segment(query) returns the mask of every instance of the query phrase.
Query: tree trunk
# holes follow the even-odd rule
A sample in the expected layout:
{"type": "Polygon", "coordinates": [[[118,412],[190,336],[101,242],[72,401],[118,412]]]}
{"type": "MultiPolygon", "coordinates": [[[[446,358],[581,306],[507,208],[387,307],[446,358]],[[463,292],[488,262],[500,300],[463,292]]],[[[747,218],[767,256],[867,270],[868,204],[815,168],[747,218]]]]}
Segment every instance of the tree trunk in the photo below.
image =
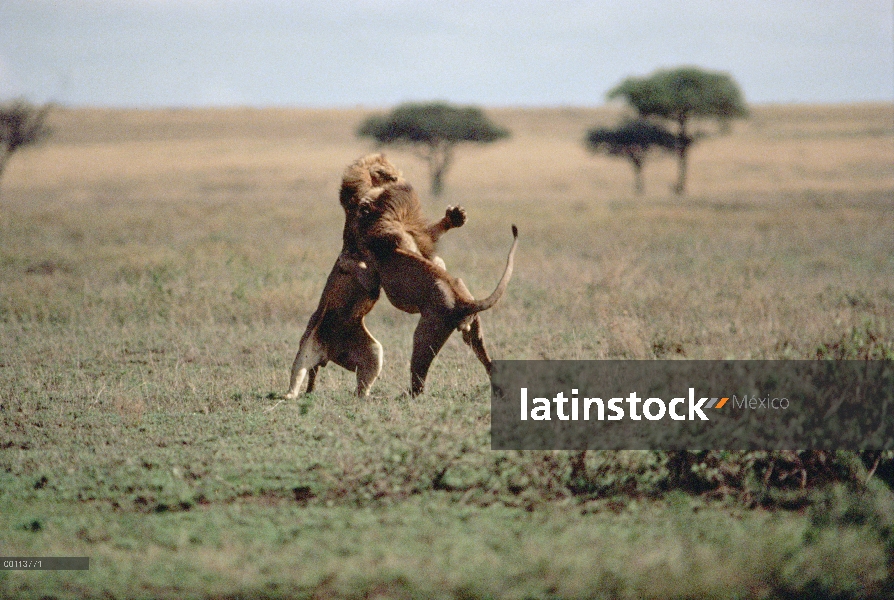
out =
{"type": "Polygon", "coordinates": [[[677,152],[678,154],[678,178],[673,190],[675,194],[682,195],[685,191],[687,163],[687,154],[689,145],[689,140],[686,131],[686,115],[679,117],[679,132],[677,152]]]}
{"type": "Polygon", "coordinates": [[[432,174],[431,179],[431,194],[436,197],[440,196],[443,191],[443,179],[444,171],[443,167],[435,167],[432,174]]]}
{"type": "Polygon", "coordinates": [[[444,188],[444,176],[449,167],[452,160],[452,153],[453,145],[447,142],[440,142],[431,145],[429,151],[427,158],[431,180],[431,194],[436,197],[440,196],[444,188]]]}
{"type": "Polygon", "coordinates": [[[0,181],[2,181],[2,177],[4,172],[12,153],[7,147],[0,146],[0,181]]]}
{"type": "Polygon", "coordinates": [[[643,171],[643,161],[638,158],[631,158],[634,172],[634,191],[637,196],[642,195],[644,190],[643,171]]]}

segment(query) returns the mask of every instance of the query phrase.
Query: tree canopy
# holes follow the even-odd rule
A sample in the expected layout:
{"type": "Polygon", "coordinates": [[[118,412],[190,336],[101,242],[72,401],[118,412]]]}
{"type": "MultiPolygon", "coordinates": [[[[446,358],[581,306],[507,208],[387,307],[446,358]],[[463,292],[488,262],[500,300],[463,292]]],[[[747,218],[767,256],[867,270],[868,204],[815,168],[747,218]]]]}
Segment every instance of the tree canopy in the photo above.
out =
{"type": "Polygon", "coordinates": [[[50,131],[45,124],[45,120],[50,108],[49,104],[42,107],[36,107],[23,100],[17,100],[0,107],[0,178],[12,154],[20,148],[40,142],[49,137],[50,131]]]}
{"type": "Polygon", "coordinates": [[[456,106],[442,102],[410,103],[400,105],[385,115],[375,115],[368,118],[358,127],[357,134],[361,137],[371,137],[379,144],[392,145],[408,145],[418,149],[418,153],[428,164],[432,182],[432,194],[439,195],[443,188],[443,177],[452,162],[455,145],[462,143],[489,143],[508,137],[509,131],[491,122],[481,109],[473,106],[456,106]]]}
{"type": "Polygon", "coordinates": [[[677,139],[670,131],[659,125],[640,118],[626,121],[616,128],[595,127],[588,131],[585,138],[585,145],[592,152],[597,153],[601,152],[613,156],[620,156],[628,159],[633,167],[635,179],[634,186],[636,193],[641,193],[644,189],[642,177],[642,170],[646,156],[652,148],[661,148],[667,150],[676,149],[677,139]]]}
{"type": "Polygon", "coordinates": [[[682,67],[668,70],[660,70],[646,77],[630,77],[608,92],[608,99],[622,98],[644,118],[656,117],[677,123],[677,151],[679,159],[679,177],[674,191],[681,194],[685,189],[686,159],[688,150],[696,138],[688,132],[688,122],[695,118],[719,120],[724,125],[732,119],[747,116],[747,108],[740,89],[729,74],[703,70],[696,67],[682,67]]]}
{"type": "Polygon", "coordinates": [[[727,73],[706,71],[693,67],[683,67],[671,70],[660,70],[647,77],[632,77],[625,80],[607,94],[609,99],[623,98],[644,117],[655,116],[677,121],[695,117],[729,119],[747,116],[747,109],[738,86],[727,73]]]}

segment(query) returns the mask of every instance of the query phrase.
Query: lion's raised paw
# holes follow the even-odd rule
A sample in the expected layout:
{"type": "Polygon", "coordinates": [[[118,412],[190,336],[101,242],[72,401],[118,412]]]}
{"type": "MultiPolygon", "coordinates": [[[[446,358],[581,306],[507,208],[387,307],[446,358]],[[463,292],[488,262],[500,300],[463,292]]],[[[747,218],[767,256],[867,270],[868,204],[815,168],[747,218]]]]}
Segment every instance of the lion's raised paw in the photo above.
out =
{"type": "Polygon", "coordinates": [[[452,227],[460,227],[465,224],[467,217],[465,209],[459,206],[448,206],[445,215],[449,220],[452,227]]]}

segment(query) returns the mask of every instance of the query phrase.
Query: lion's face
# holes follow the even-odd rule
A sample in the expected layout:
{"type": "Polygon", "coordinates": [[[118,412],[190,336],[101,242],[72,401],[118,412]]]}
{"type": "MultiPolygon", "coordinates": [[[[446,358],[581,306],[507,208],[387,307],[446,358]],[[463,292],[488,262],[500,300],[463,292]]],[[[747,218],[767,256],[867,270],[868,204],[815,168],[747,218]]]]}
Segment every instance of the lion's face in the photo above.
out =
{"type": "Polygon", "coordinates": [[[358,202],[374,188],[404,181],[401,173],[382,153],[373,153],[360,158],[347,167],[343,176],[340,198],[342,206],[347,213],[353,212],[358,202]]]}
{"type": "Polygon", "coordinates": [[[379,220],[384,212],[384,207],[378,200],[385,190],[381,186],[373,189],[359,199],[352,213],[348,218],[348,222],[357,239],[363,239],[369,231],[369,228],[379,220]]]}

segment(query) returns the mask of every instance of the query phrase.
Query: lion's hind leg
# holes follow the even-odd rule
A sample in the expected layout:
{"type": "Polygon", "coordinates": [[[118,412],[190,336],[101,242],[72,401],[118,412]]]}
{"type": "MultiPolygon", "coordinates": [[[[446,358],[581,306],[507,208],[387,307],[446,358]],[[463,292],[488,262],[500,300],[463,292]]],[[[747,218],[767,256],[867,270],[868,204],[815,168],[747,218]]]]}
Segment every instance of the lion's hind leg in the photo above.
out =
{"type": "MultiPolygon", "coordinates": [[[[492,370],[492,361],[486,348],[484,342],[483,332],[479,314],[475,313],[461,322],[458,328],[461,332],[463,341],[472,349],[478,359],[484,367],[489,376],[492,370]]],[[[472,298],[471,293],[461,279],[455,279],[456,288],[461,291],[468,298],[472,298]]]]}
{"type": "Polygon", "coordinates": [[[492,361],[485,346],[484,341],[480,318],[476,313],[472,318],[468,328],[461,328],[462,340],[472,349],[478,359],[485,368],[489,376],[492,371],[492,361]]]}
{"type": "Polygon", "coordinates": [[[291,369],[289,390],[285,397],[289,399],[297,398],[304,380],[309,374],[308,383],[308,392],[312,391],[317,371],[326,361],[326,352],[322,345],[315,335],[310,335],[303,339],[295,358],[291,369]]]}
{"type": "Polygon", "coordinates": [[[433,318],[422,315],[414,332],[414,340],[411,361],[411,396],[416,396],[424,391],[428,371],[434,359],[455,329],[447,325],[441,318],[433,318]]]}
{"type": "Polygon", "coordinates": [[[356,392],[358,397],[365,397],[369,395],[371,387],[381,372],[383,361],[383,349],[381,344],[370,335],[368,344],[361,350],[359,347],[355,355],[357,387],[356,392]]]}
{"type": "Polygon", "coordinates": [[[336,364],[356,374],[357,384],[356,392],[358,397],[364,397],[369,395],[371,387],[380,374],[383,362],[383,347],[369,332],[361,320],[358,326],[353,326],[342,332],[342,349],[332,360],[336,364]]]}
{"type": "Polygon", "coordinates": [[[307,380],[306,393],[312,393],[315,387],[316,377],[322,365],[318,365],[309,369],[307,373],[307,380]]]}

